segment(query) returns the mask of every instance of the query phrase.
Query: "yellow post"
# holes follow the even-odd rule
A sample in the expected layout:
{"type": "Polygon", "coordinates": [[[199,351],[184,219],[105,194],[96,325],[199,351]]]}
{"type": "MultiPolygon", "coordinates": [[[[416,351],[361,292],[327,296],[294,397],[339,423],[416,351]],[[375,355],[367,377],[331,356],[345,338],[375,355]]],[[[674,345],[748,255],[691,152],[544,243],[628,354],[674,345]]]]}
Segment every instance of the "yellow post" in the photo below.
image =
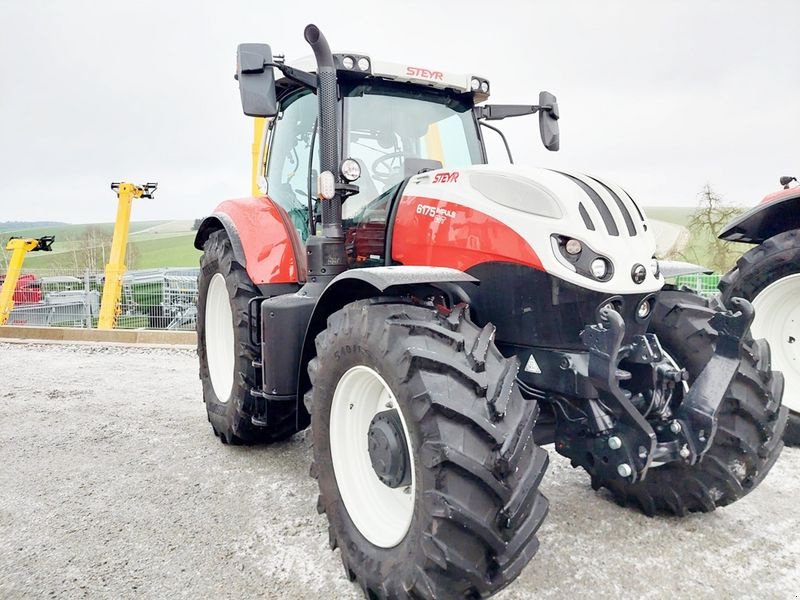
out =
{"type": "Polygon", "coordinates": [[[0,326],[7,322],[14,305],[13,297],[27,252],[38,250],[49,250],[54,238],[49,236],[40,239],[10,238],[5,249],[12,252],[7,272],[0,293],[0,326]]]}
{"type": "Polygon", "coordinates": [[[261,173],[262,163],[261,150],[266,120],[265,118],[254,118],[254,132],[252,148],[251,147],[252,155],[251,196],[260,196],[261,192],[258,187],[258,178],[261,173]]]}
{"type": "Polygon", "coordinates": [[[436,160],[444,164],[443,149],[441,139],[440,131],[438,123],[430,124],[425,136],[427,154],[427,158],[431,160],[436,160]]]}
{"type": "Polygon", "coordinates": [[[122,288],[122,282],[125,269],[124,263],[128,237],[132,203],[133,198],[144,197],[151,198],[158,184],[148,183],[143,186],[139,186],[126,182],[112,183],[111,188],[118,194],[118,207],[109,260],[105,270],[105,277],[98,324],[98,329],[113,329],[119,312],[119,306],[122,288]]]}

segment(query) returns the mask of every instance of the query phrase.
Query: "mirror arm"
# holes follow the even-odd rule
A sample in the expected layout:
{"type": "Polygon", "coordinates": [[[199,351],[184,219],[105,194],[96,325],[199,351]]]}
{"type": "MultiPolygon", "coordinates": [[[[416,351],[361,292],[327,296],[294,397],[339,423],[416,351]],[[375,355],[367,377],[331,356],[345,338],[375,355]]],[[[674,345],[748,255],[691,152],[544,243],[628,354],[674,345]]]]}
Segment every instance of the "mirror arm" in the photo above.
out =
{"type": "Polygon", "coordinates": [[[300,84],[309,89],[313,90],[317,89],[317,76],[289,66],[283,63],[269,63],[264,65],[266,67],[274,67],[278,69],[288,78],[300,84]]]}
{"type": "Polygon", "coordinates": [[[543,107],[536,105],[490,105],[478,106],[473,108],[477,119],[486,120],[501,120],[509,117],[513,117],[529,115],[537,113],[541,109],[548,110],[552,107],[543,107]]]}
{"type": "Polygon", "coordinates": [[[510,163],[513,165],[514,163],[513,157],[511,152],[510,147],[505,136],[502,131],[498,128],[490,125],[480,120],[479,125],[494,131],[499,134],[505,146],[510,163]]]}

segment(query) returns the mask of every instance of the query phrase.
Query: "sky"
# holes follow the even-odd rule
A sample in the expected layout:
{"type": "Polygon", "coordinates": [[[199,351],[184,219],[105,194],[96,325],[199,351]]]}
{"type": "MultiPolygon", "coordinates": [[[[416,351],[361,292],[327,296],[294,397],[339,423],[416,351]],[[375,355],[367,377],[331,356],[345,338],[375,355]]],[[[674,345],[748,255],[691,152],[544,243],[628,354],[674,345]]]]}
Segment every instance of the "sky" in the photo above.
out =
{"type": "Polygon", "coordinates": [[[384,60],[483,75],[492,82],[492,102],[534,104],[543,88],[559,97],[562,150],[551,154],[540,145],[535,117],[501,121],[518,163],[585,172],[611,179],[626,188],[644,206],[692,206],[707,182],[730,203],[748,207],[776,188],[779,175],[800,175],[800,1],[664,1],[660,2],[579,0],[494,2],[463,0],[459,2],[352,0],[346,2],[198,1],[0,0],[0,220],[113,221],[116,203],[110,181],[160,182],[155,199],[139,199],[133,209],[133,220],[188,219],[209,214],[220,200],[249,194],[251,120],[242,114],[234,72],[237,43],[266,42],[289,59],[310,54],[301,34],[306,23],[317,23],[335,50],[357,51],[384,60]]]}

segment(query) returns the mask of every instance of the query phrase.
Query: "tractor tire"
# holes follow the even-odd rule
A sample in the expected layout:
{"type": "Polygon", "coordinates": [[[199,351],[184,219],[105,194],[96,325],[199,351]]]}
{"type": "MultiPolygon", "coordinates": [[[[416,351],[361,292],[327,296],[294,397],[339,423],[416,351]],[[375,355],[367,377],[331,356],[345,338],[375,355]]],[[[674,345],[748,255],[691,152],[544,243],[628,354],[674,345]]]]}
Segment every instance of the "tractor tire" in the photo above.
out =
{"type": "MultiPolygon", "coordinates": [[[[593,476],[592,487],[596,490],[604,486],[612,493],[618,504],[638,506],[648,517],[662,511],[683,517],[691,512],[709,512],[738,500],[754,489],[771,469],[783,447],[782,436],[786,423],[786,409],[780,405],[783,388],[783,379],[781,373],[771,371],[769,347],[763,340],[754,340],[748,336],[742,348],[740,368],[726,391],[718,416],[718,429],[711,447],[698,463],[691,465],[677,461],[651,467],[644,480],[631,484],[619,479],[605,481],[593,476]]],[[[709,301],[689,291],[666,290],[659,293],[652,317],[650,331],[658,336],[661,345],[678,366],[688,370],[690,386],[713,355],[717,332],[707,323],[716,311],[709,301]]]]}
{"type": "Polygon", "coordinates": [[[723,303],[727,304],[731,298],[742,297],[752,302],[757,312],[751,328],[755,336],[765,338],[770,345],[774,367],[783,372],[786,379],[788,394],[785,404],[789,410],[789,417],[784,439],[787,445],[800,446],[800,230],[792,230],[772,237],[743,255],[737,262],[737,266],[721,278],[719,286],[723,303]]]}
{"type": "Polygon", "coordinates": [[[311,471],[320,488],[318,511],[328,514],[330,548],[339,548],[347,577],[357,582],[367,598],[484,598],[513,582],[538,549],[537,531],[548,510],[548,502],[538,489],[548,462],[548,454],[534,443],[531,432],[539,411],[538,402],[522,398],[515,379],[519,367],[516,358],[504,358],[493,344],[494,326],[478,327],[470,321],[468,308],[461,304],[448,313],[416,305],[357,301],[330,316],[325,330],[316,337],[317,356],[308,365],[313,388],[304,397],[311,416],[314,464],[311,471]],[[374,425],[381,420],[395,422],[394,433],[386,437],[374,425]],[[406,465],[387,472],[386,466],[406,465]]]}
{"type": "Polygon", "coordinates": [[[294,403],[281,403],[276,410],[271,404],[266,426],[253,424],[251,417],[255,411],[255,399],[249,391],[256,385],[257,375],[253,362],[260,354],[260,348],[250,343],[248,316],[248,301],[259,294],[244,268],[234,257],[231,243],[223,229],[212,233],[204,245],[200,263],[196,328],[203,397],[214,434],[225,444],[245,444],[268,443],[284,439],[296,432],[295,419],[296,408],[294,403]]]}

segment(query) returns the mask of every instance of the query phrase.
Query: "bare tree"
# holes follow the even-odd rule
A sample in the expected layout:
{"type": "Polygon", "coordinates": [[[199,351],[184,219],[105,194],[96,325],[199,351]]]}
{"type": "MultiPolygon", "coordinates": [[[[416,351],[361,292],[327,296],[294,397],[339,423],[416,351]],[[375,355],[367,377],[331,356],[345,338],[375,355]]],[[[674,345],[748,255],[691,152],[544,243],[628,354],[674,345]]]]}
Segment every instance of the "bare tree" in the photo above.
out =
{"type": "Polygon", "coordinates": [[[725,272],[733,265],[742,252],[742,245],[717,239],[717,236],[724,226],[742,212],[741,208],[726,204],[721,196],[714,192],[710,184],[706,184],[698,195],[698,207],[690,217],[687,225],[691,238],[689,245],[682,251],[678,253],[683,260],[698,263],[711,268],[719,272],[725,272]]]}
{"type": "Polygon", "coordinates": [[[103,270],[109,254],[111,243],[111,236],[95,227],[89,226],[80,236],[73,238],[74,246],[72,252],[72,260],[75,272],[83,271],[84,269],[97,270],[103,270]]]}

